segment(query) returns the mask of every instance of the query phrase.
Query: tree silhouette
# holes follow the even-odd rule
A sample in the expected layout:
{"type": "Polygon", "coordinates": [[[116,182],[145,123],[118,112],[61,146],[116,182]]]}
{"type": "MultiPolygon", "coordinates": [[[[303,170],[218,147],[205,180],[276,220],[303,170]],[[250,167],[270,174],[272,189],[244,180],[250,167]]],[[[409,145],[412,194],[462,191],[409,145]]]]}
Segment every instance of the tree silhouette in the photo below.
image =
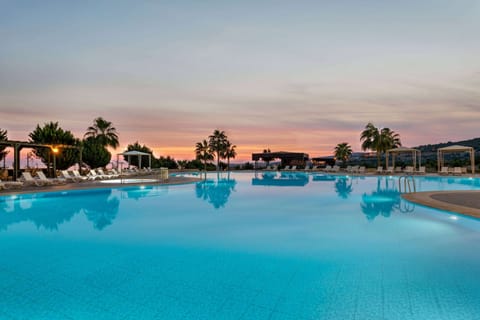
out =
{"type": "Polygon", "coordinates": [[[87,128],[87,132],[85,133],[84,138],[93,137],[98,138],[98,140],[103,146],[107,147],[109,146],[115,149],[119,146],[119,140],[118,135],[116,129],[111,122],[107,121],[101,117],[97,117],[94,121],[93,125],[87,128]]]}

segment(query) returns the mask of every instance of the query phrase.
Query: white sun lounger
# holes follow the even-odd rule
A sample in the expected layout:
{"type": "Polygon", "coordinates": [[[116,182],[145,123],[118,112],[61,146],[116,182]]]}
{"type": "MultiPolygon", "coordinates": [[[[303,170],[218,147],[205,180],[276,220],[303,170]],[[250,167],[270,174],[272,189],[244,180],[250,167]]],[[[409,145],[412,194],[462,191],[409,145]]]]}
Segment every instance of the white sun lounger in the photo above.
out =
{"type": "Polygon", "coordinates": [[[453,174],[456,175],[461,175],[463,174],[462,169],[461,167],[454,167],[453,170],[453,174]]]}
{"type": "Polygon", "coordinates": [[[99,176],[105,178],[105,179],[109,179],[118,177],[118,175],[112,174],[105,174],[103,170],[104,169],[98,168],[97,167],[97,172],[99,176]]]}
{"type": "Polygon", "coordinates": [[[78,179],[82,181],[88,180],[88,177],[84,176],[81,175],[78,170],[72,170],[73,176],[78,179]]]}
{"type": "Polygon", "coordinates": [[[19,188],[23,186],[23,183],[19,181],[4,181],[0,180],[0,190],[14,188],[19,188]]]}
{"type": "Polygon", "coordinates": [[[61,171],[60,172],[61,178],[65,179],[68,183],[68,181],[73,182],[80,182],[84,180],[75,176],[70,175],[70,174],[67,170],[63,170],[61,171]]]}
{"type": "Polygon", "coordinates": [[[62,184],[66,183],[66,180],[57,178],[51,179],[47,178],[43,172],[41,171],[39,171],[35,174],[37,174],[38,180],[43,182],[46,184],[62,184]]]}
{"type": "Polygon", "coordinates": [[[440,172],[439,173],[439,174],[444,175],[448,175],[449,173],[449,168],[447,167],[442,167],[440,172]]]}
{"type": "Polygon", "coordinates": [[[37,179],[31,176],[30,172],[23,172],[22,175],[21,179],[23,180],[25,185],[31,185],[35,184],[37,186],[44,186],[51,183],[48,182],[50,181],[40,181],[40,179],[37,179]]]}

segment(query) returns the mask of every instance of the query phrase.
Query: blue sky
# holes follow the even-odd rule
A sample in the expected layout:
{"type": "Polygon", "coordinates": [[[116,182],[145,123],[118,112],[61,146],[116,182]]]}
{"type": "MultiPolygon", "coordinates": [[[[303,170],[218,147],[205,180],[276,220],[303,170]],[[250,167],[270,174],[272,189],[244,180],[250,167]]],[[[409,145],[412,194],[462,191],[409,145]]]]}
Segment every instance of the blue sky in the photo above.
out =
{"type": "Polygon", "coordinates": [[[366,1],[55,1],[0,1],[0,128],[7,129],[11,139],[25,140],[37,124],[53,120],[81,137],[95,117],[101,116],[113,122],[120,134],[122,147],[137,140],[155,149],[157,154],[170,154],[179,159],[192,158],[194,145],[217,128],[227,131],[243,158],[268,146],[272,150],[306,151],[313,155],[328,155],[337,143],[348,142],[358,151],[360,132],[369,120],[380,127],[390,127],[401,135],[403,143],[408,146],[477,137],[480,114],[480,2],[470,0],[448,1],[366,1]]]}

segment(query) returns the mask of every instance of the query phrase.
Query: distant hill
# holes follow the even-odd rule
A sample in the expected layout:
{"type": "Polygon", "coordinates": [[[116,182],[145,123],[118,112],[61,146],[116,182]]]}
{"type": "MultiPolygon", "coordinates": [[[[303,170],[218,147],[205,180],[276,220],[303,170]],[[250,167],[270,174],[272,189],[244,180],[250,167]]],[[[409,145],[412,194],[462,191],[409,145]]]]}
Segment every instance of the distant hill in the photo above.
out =
{"type": "Polygon", "coordinates": [[[448,142],[444,143],[434,144],[423,145],[415,147],[415,149],[419,149],[422,153],[435,152],[436,152],[438,148],[449,147],[447,146],[456,145],[460,145],[464,146],[473,147],[477,152],[480,151],[480,137],[478,138],[474,138],[472,139],[453,142],[448,142]]]}

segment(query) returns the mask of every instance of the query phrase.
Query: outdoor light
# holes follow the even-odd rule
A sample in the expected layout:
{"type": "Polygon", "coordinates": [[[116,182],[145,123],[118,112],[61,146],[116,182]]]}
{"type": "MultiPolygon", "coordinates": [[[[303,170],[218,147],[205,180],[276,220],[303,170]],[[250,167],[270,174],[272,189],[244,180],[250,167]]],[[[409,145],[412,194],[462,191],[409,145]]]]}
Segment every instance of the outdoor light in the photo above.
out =
{"type": "Polygon", "coordinates": [[[52,152],[54,153],[58,153],[59,150],[57,149],[59,148],[53,147],[52,148],[52,152]]]}

